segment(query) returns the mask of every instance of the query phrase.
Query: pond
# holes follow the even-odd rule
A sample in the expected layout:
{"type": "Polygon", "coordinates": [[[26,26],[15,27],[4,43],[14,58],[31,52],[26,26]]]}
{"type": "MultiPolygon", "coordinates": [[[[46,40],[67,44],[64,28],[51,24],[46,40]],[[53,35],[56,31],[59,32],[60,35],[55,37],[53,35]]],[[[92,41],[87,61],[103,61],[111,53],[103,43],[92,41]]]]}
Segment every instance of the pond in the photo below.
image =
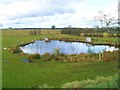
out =
{"type": "Polygon", "coordinates": [[[55,50],[59,50],[60,53],[69,54],[73,54],[88,53],[97,53],[105,51],[109,51],[118,50],[120,49],[113,47],[115,46],[101,45],[95,45],[79,42],[69,42],[54,40],[48,41],[50,42],[46,42],[43,40],[38,40],[33,43],[27,44],[29,45],[22,46],[20,47],[23,52],[28,54],[32,54],[37,53],[42,55],[46,53],[52,54],[55,53],[55,50]]]}

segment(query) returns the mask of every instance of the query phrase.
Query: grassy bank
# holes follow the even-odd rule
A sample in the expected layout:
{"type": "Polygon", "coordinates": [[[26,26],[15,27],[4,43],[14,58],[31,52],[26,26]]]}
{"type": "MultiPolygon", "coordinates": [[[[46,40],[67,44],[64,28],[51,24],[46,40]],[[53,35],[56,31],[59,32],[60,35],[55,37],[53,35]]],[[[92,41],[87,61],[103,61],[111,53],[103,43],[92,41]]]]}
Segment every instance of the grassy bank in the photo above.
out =
{"type": "Polygon", "coordinates": [[[117,73],[117,62],[113,61],[107,62],[82,62],[78,63],[72,62],[60,62],[52,61],[48,62],[42,61],[38,63],[27,63],[21,62],[21,61],[20,57],[16,56],[8,55],[12,58],[7,59],[9,58],[6,57],[7,62],[3,62],[3,87],[10,88],[19,88],[23,87],[25,88],[34,87],[34,86],[46,84],[50,86],[59,87],[65,83],[70,82],[76,81],[76,80],[80,81],[85,80],[88,78],[93,79],[95,79],[96,76],[104,76],[115,75],[113,74],[117,73]]]}
{"type": "MultiPolygon", "coordinates": [[[[117,73],[118,71],[118,64],[117,60],[112,60],[108,62],[100,61],[93,61],[95,62],[86,61],[75,63],[77,62],[63,62],[62,60],[56,61],[52,60],[50,61],[46,61],[40,60],[39,63],[32,62],[30,63],[22,62],[23,59],[27,59],[27,57],[23,55],[22,57],[21,55],[12,53],[4,48],[12,47],[16,45],[21,45],[23,41],[24,44],[29,42],[33,40],[39,39],[43,39],[46,37],[50,38],[51,39],[59,39],[76,40],[80,39],[81,40],[85,40],[85,37],[81,37],[72,35],[40,35],[34,36],[30,35],[26,36],[7,36],[7,33],[4,33],[2,37],[2,66],[3,74],[2,81],[3,79],[2,85],[3,83],[3,88],[29,88],[34,87],[38,85],[42,85],[46,84],[50,87],[62,87],[62,85],[69,82],[86,80],[87,78],[91,79],[95,79],[98,76],[103,76],[105,77],[113,75],[117,73]]],[[[107,39],[109,43],[114,42],[116,42],[118,38],[94,38],[93,36],[93,40],[99,39],[95,42],[101,43],[102,41],[102,43],[106,42],[105,39],[107,39]]]]}

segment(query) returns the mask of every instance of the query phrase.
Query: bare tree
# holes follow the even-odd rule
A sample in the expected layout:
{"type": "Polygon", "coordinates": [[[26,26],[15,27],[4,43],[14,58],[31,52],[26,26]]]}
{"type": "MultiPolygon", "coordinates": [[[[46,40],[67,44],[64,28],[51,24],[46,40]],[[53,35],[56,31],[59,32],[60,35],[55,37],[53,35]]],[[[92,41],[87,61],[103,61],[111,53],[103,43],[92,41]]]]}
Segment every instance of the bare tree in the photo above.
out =
{"type": "Polygon", "coordinates": [[[120,29],[120,0],[118,0],[118,26],[120,29]]]}
{"type": "Polygon", "coordinates": [[[94,19],[100,21],[101,23],[101,29],[104,22],[105,24],[106,29],[110,32],[110,29],[112,25],[118,24],[118,19],[115,18],[115,16],[104,14],[105,13],[101,10],[100,12],[99,10],[99,16],[94,17],[94,19]]]}

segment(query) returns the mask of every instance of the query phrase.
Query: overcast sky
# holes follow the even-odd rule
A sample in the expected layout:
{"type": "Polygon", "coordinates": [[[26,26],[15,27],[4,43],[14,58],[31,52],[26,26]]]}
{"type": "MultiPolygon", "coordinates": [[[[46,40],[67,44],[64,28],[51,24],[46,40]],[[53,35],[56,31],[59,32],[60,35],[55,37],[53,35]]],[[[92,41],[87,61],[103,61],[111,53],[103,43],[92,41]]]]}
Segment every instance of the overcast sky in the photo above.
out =
{"type": "Polygon", "coordinates": [[[100,22],[93,19],[94,17],[99,15],[99,11],[102,10],[105,14],[114,16],[117,18],[118,13],[117,15],[118,4],[117,0],[0,0],[0,23],[2,23],[4,28],[12,27],[16,28],[49,28],[53,25],[54,25],[59,28],[66,27],[69,25],[70,25],[73,27],[93,27],[97,25],[100,25],[100,22]]]}

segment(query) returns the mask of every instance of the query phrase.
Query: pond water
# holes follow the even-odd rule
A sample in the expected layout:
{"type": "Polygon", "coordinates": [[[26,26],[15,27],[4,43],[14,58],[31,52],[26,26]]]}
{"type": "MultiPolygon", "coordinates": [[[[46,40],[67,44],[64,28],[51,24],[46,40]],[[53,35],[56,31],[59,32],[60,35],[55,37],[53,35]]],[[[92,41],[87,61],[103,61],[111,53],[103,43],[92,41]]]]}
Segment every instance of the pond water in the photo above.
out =
{"type": "Polygon", "coordinates": [[[69,42],[54,40],[49,41],[51,42],[46,42],[42,40],[37,40],[39,41],[35,41],[34,43],[31,43],[27,45],[20,47],[23,52],[28,54],[32,54],[37,53],[42,55],[46,53],[50,53],[51,54],[55,53],[55,49],[59,49],[60,54],[61,53],[68,54],[73,54],[88,53],[97,53],[105,51],[109,51],[118,50],[118,48],[113,47],[115,46],[101,45],[93,45],[85,43],[79,42],[69,42]]]}

